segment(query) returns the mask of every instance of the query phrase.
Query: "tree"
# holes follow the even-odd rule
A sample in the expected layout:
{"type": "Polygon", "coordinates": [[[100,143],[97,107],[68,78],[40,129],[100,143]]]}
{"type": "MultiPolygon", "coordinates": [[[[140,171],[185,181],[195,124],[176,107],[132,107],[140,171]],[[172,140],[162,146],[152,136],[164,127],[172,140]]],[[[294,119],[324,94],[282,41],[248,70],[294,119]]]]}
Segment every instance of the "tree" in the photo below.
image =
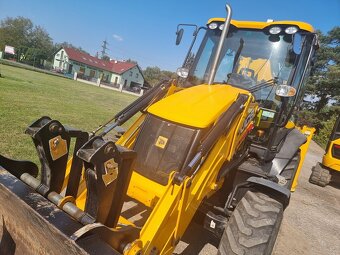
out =
{"type": "Polygon", "coordinates": [[[312,75],[309,79],[306,92],[307,98],[313,99],[303,103],[303,109],[298,114],[299,125],[306,125],[315,127],[317,129],[317,133],[315,139],[320,145],[325,146],[335,121],[336,117],[340,115],[340,27],[335,27],[325,35],[318,31],[320,43],[320,47],[317,53],[317,57],[313,67],[312,68],[312,75]]]}
{"type": "Polygon", "coordinates": [[[53,52],[54,46],[51,38],[45,29],[39,26],[35,26],[32,32],[30,33],[29,38],[29,42],[30,48],[29,46],[28,50],[25,55],[26,55],[26,62],[35,66],[37,65],[35,64],[42,65],[41,60],[45,60],[49,58],[53,52]],[[32,54],[27,54],[30,53],[32,54]]]}
{"type": "Polygon", "coordinates": [[[312,69],[313,76],[309,80],[307,88],[307,93],[313,98],[317,100],[315,104],[314,110],[319,113],[322,109],[330,103],[334,104],[338,104],[340,99],[339,97],[340,93],[340,27],[335,27],[324,36],[319,30],[320,47],[317,53],[317,59],[312,69]]]}
{"type": "Polygon", "coordinates": [[[65,42],[60,43],[56,43],[54,48],[55,50],[53,51],[55,51],[61,48],[71,48],[75,49],[79,51],[87,54],[90,55],[89,53],[80,47],[78,47],[70,43],[63,41],[65,42]]]}
{"type": "Polygon", "coordinates": [[[32,22],[30,19],[22,17],[12,18],[8,17],[0,22],[0,49],[4,49],[5,45],[9,45],[15,47],[15,48],[22,47],[29,47],[29,43],[30,43],[29,39],[34,27],[32,22]]]}
{"type": "Polygon", "coordinates": [[[156,67],[147,67],[143,72],[145,80],[152,86],[156,85],[160,80],[161,75],[161,71],[160,68],[155,66],[156,67]]]}
{"type": "Polygon", "coordinates": [[[152,86],[154,86],[160,82],[160,81],[170,79],[176,78],[177,76],[174,72],[162,70],[158,67],[154,66],[156,67],[148,67],[143,71],[144,77],[147,83],[148,83],[152,86]]]}
{"type": "Polygon", "coordinates": [[[4,48],[5,45],[9,45],[15,47],[16,51],[16,55],[17,61],[25,62],[26,63],[36,65],[41,65],[42,60],[46,59],[52,54],[53,50],[53,43],[51,38],[45,29],[40,26],[34,26],[33,22],[30,19],[22,17],[18,17],[16,18],[7,18],[0,23],[0,48],[4,48]]]}

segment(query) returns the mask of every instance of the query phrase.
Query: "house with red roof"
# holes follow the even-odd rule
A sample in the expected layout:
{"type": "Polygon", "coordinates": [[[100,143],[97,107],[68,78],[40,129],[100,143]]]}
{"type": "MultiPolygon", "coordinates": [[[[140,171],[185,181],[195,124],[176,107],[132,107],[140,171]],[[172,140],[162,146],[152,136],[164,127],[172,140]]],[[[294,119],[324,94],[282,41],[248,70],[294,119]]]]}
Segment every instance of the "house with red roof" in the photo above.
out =
{"type": "Polygon", "coordinates": [[[96,82],[100,79],[100,83],[109,86],[116,88],[139,93],[144,83],[144,78],[141,70],[137,63],[114,60],[103,60],[73,48],[63,47],[55,53],[53,61],[53,68],[57,71],[73,77],[76,72],[78,80],[79,79],[96,82]]]}

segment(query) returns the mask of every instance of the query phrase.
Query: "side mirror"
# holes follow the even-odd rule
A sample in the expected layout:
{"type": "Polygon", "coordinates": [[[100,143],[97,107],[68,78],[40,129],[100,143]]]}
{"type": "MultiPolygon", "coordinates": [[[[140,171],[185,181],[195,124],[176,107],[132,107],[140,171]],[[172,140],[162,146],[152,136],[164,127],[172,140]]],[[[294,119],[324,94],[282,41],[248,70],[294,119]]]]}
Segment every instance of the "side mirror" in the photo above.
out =
{"type": "Polygon", "coordinates": [[[181,29],[176,31],[176,45],[179,45],[182,39],[183,33],[184,33],[184,29],[182,27],[181,29]]]}
{"type": "Polygon", "coordinates": [[[278,85],[277,89],[276,90],[276,95],[282,97],[292,97],[296,95],[296,89],[294,87],[286,85],[278,85]]]}
{"type": "Polygon", "coordinates": [[[300,33],[295,33],[293,37],[293,49],[294,53],[298,55],[301,54],[302,46],[302,35],[301,37],[300,33]]]}

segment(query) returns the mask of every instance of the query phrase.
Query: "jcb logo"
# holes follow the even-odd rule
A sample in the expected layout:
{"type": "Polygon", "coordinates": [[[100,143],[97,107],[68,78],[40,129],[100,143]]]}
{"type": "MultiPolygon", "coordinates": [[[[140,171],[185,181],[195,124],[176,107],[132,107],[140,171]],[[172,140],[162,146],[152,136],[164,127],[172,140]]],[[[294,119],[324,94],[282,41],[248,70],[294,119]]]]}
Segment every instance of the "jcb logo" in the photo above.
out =
{"type": "Polygon", "coordinates": [[[164,149],[167,143],[168,139],[168,138],[161,136],[159,136],[155,144],[157,147],[164,149]]]}

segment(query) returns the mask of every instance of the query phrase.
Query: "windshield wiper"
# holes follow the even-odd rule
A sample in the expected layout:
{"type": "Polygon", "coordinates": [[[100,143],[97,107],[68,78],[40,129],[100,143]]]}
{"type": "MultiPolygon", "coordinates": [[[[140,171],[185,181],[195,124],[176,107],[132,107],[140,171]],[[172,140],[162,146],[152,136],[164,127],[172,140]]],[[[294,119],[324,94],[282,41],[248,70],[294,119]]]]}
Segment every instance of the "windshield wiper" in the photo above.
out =
{"type": "MultiPolygon", "coordinates": [[[[225,84],[227,85],[239,87],[243,89],[248,90],[251,92],[254,92],[264,87],[272,85],[277,84],[278,78],[276,77],[273,79],[271,79],[260,83],[250,87],[251,88],[244,88],[243,86],[239,86],[234,84],[228,83],[228,81],[216,81],[212,83],[213,85],[220,84],[225,84]]],[[[233,73],[230,73],[227,75],[231,74],[233,73]]]]}
{"type": "Polygon", "coordinates": [[[275,77],[274,78],[263,82],[251,87],[248,89],[251,93],[256,92],[256,91],[265,87],[273,85],[277,85],[278,81],[278,79],[279,78],[275,77]]]}
{"type": "Polygon", "coordinates": [[[247,90],[252,93],[257,91],[261,89],[270,86],[279,84],[278,83],[278,79],[276,76],[275,78],[265,81],[249,88],[245,88],[242,86],[240,86],[233,84],[228,83],[228,81],[217,82],[213,82],[212,85],[220,84],[224,84],[237,87],[242,89],[247,90]]]}

